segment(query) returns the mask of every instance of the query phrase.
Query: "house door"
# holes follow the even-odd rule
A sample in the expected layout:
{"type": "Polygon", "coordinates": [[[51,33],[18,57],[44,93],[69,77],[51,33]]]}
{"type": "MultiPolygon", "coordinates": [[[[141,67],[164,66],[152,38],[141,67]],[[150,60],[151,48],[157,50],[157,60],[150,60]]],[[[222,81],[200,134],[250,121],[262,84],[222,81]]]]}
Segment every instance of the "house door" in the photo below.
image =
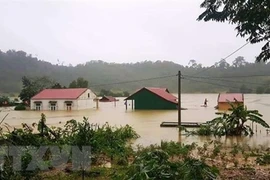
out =
{"type": "Polygon", "coordinates": [[[36,108],[34,108],[38,111],[42,110],[41,109],[41,104],[36,104],[36,108]]]}
{"type": "Polygon", "coordinates": [[[51,111],[55,111],[56,109],[56,104],[51,104],[50,109],[51,107],[51,111]]]}
{"type": "Polygon", "coordinates": [[[70,111],[72,110],[72,108],[71,104],[67,104],[67,110],[70,111]]]}

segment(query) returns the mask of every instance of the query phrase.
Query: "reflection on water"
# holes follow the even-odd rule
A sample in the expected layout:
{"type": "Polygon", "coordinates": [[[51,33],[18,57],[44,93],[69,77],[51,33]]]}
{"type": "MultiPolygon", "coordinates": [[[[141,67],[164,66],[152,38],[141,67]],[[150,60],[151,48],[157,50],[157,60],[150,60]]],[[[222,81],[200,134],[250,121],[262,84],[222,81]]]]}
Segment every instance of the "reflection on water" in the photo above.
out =
{"type": "MultiPolygon", "coordinates": [[[[210,141],[216,139],[213,137],[204,137],[179,135],[178,129],[174,128],[160,128],[160,123],[164,121],[177,121],[177,111],[175,110],[150,111],[146,110],[131,110],[131,106],[126,112],[124,104],[123,98],[118,98],[121,100],[116,103],[116,108],[113,103],[99,103],[99,109],[94,109],[75,111],[54,111],[56,112],[48,111],[43,111],[46,115],[48,124],[52,126],[62,126],[67,120],[74,119],[82,121],[84,117],[88,117],[90,122],[103,124],[107,122],[111,125],[123,125],[128,124],[133,127],[141,137],[135,142],[141,144],[146,145],[158,143],[162,140],[172,141],[180,141],[184,143],[198,142],[196,143],[201,144],[206,141],[210,141]]],[[[182,121],[189,122],[204,122],[212,119],[216,117],[214,108],[217,104],[217,94],[182,94],[182,107],[189,109],[182,111],[182,121]],[[208,100],[208,107],[201,107],[206,97],[208,100]]],[[[39,121],[41,112],[33,111],[2,111],[0,114],[0,121],[8,112],[9,114],[4,122],[12,126],[20,126],[21,123],[26,123],[31,124],[39,121]]],[[[268,112],[270,99],[270,95],[259,95],[249,94],[245,96],[245,103],[248,107],[248,109],[257,109],[263,116],[264,120],[270,124],[270,115],[268,112]]],[[[265,129],[258,125],[257,130],[258,134],[253,136],[252,138],[247,137],[221,138],[220,140],[230,146],[236,143],[247,143],[253,146],[260,144],[269,146],[269,135],[267,135],[265,129]]]]}

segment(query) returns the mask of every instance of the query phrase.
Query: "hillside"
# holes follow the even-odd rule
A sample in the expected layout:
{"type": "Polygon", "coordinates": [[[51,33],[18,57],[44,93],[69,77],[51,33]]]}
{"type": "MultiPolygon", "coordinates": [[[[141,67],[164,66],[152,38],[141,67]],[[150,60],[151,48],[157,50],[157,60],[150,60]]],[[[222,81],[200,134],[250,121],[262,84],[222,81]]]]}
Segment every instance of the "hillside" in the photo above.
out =
{"type": "Polygon", "coordinates": [[[5,93],[18,93],[21,89],[21,80],[22,76],[34,77],[47,76],[53,79],[63,85],[67,86],[73,80],[82,77],[89,81],[89,85],[95,91],[102,89],[110,89],[115,91],[120,90],[126,90],[131,92],[143,86],[154,86],[167,87],[173,92],[177,92],[177,77],[164,78],[152,80],[128,83],[121,83],[117,84],[117,82],[131,81],[156,77],[160,77],[177,74],[180,69],[184,78],[182,81],[182,89],[184,93],[229,91],[236,92],[242,91],[251,92],[255,92],[259,88],[268,89],[270,82],[269,70],[270,64],[266,64],[248,63],[241,57],[235,60],[234,64],[230,65],[223,60],[210,67],[204,67],[200,64],[197,64],[195,60],[191,60],[191,65],[186,67],[169,61],[158,61],[154,62],[148,61],[126,64],[108,63],[101,61],[90,61],[84,64],[81,64],[74,67],[70,66],[54,65],[45,61],[42,61],[22,51],[10,50],[6,52],[0,52],[0,92],[5,93]],[[196,79],[187,76],[196,76],[196,79]],[[252,76],[254,75],[265,75],[263,76],[252,76]],[[100,84],[106,84],[101,87],[100,84]],[[230,78],[222,79],[229,76],[230,78]],[[213,79],[206,78],[208,76],[213,79]]]}

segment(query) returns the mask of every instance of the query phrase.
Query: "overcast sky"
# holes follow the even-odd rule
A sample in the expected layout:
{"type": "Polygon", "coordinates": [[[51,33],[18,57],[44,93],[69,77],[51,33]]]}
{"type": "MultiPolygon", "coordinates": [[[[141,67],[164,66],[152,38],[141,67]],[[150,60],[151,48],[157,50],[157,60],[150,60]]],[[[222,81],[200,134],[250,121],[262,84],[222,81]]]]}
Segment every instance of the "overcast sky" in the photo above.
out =
{"type": "MultiPolygon", "coordinates": [[[[0,0],[0,50],[5,51],[11,49],[22,50],[41,59],[56,64],[58,59],[66,65],[70,64],[74,65],[92,60],[103,60],[109,62],[125,63],[142,61],[147,60],[164,60],[173,61],[180,64],[187,65],[190,59],[194,59],[198,62],[208,66],[213,64],[226,56],[241,46],[246,43],[245,39],[236,36],[236,32],[234,26],[226,24],[213,22],[200,22],[196,21],[197,17],[204,10],[199,7],[202,0],[45,0],[0,0]]],[[[226,61],[230,63],[238,56],[241,55],[245,57],[247,61],[253,62],[255,57],[260,51],[260,45],[248,45],[226,61]]]]}

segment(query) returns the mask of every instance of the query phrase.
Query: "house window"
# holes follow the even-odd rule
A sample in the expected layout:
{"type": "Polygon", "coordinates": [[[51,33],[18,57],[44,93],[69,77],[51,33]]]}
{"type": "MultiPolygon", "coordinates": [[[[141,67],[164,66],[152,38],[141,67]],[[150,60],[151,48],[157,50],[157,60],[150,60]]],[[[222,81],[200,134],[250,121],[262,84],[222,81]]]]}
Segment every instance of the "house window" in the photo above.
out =
{"type": "Polygon", "coordinates": [[[68,111],[72,110],[72,108],[73,102],[71,101],[65,101],[64,103],[66,104],[66,108],[68,111]]]}
{"type": "Polygon", "coordinates": [[[88,93],[88,98],[90,98],[90,93],[88,93]]]}
{"type": "Polygon", "coordinates": [[[50,107],[51,111],[55,111],[56,109],[56,104],[51,104],[50,107]]]}
{"type": "Polygon", "coordinates": [[[72,105],[73,104],[66,104],[68,112],[69,110],[70,112],[72,105]]]}
{"type": "Polygon", "coordinates": [[[41,104],[38,104],[38,102],[35,106],[35,110],[40,111],[41,109],[41,104]]]}
{"type": "Polygon", "coordinates": [[[49,101],[49,105],[51,105],[49,107],[51,111],[55,111],[57,108],[56,109],[57,105],[56,107],[57,101],[49,101]]]}

